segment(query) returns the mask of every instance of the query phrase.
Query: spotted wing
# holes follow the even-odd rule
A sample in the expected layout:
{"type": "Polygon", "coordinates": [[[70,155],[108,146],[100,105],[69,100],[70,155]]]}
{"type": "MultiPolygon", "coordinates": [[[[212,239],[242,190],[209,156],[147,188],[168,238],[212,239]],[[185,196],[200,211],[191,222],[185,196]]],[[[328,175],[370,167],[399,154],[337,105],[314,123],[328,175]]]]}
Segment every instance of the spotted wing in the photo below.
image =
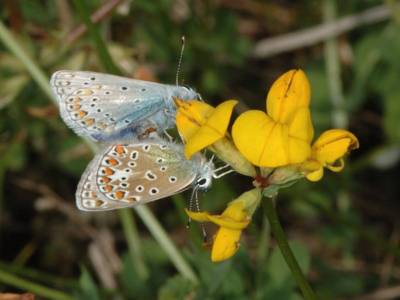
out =
{"type": "Polygon", "coordinates": [[[130,205],[123,202],[111,201],[104,197],[101,192],[99,192],[96,181],[96,172],[98,165],[99,160],[103,157],[103,154],[99,154],[92,160],[81,177],[76,193],[76,204],[78,208],[83,211],[103,211],[110,210],[127,207],[130,205]]]}
{"type": "Polygon", "coordinates": [[[102,158],[98,161],[97,176],[97,183],[98,191],[102,194],[104,199],[132,206],[142,203],[146,203],[173,195],[181,191],[190,185],[196,178],[199,162],[195,160],[186,160],[183,156],[183,146],[170,143],[149,141],[148,143],[143,143],[124,145],[113,145],[108,148],[102,158]]]}
{"type": "Polygon", "coordinates": [[[92,72],[78,71],[59,71],[53,74],[50,83],[53,90],[59,101],[61,115],[65,122],[70,127],[79,135],[90,137],[94,140],[112,140],[118,139],[121,133],[128,128],[134,127],[144,120],[152,122],[159,125],[163,123],[165,116],[162,112],[166,107],[164,100],[166,94],[166,90],[170,86],[161,84],[127,78],[106,74],[92,72]]]}

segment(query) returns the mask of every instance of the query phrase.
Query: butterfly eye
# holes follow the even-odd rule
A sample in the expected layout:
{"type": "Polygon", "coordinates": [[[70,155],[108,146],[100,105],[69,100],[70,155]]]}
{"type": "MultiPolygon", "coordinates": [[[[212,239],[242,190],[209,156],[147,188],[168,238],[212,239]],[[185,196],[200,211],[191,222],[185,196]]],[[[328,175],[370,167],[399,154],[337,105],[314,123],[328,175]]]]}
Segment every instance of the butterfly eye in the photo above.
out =
{"type": "Polygon", "coordinates": [[[208,186],[209,184],[209,180],[206,178],[200,178],[197,182],[198,187],[203,188],[208,186]]]}

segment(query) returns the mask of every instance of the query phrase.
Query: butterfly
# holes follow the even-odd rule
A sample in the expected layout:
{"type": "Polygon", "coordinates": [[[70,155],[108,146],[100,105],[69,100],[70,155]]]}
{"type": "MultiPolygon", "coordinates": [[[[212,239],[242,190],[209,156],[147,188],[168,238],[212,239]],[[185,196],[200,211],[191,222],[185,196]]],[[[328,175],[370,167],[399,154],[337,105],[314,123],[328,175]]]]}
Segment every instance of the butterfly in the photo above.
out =
{"type": "Polygon", "coordinates": [[[100,73],[84,71],[73,71],[63,70],[53,73],[50,82],[52,89],[58,100],[61,115],[66,124],[79,135],[90,138],[94,141],[109,142],[128,140],[134,138],[147,137],[153,132],[159,133],[175,125],[175,110],[174,97],[185,100],[201,99],[200,95],[193,90],[183,86],[162,84],[100,73]]]}
{"type": "Polygon", "coordinates": [[[143,204],[173,195],[192,187],[197,198],[197,190],[205,190],[211,186],[213,178],[219,178],[227,173],[216,174],[225,167],[216,168],[211,160],[207,159],[203,154],[198,153],[189,160],[184,157],[183,145],[160,139],[143,141],[130,144],[116,144],[109,146],[95,156],[84,172],[78,185],[76,196],[76,202],[78,209],[86,211],[100,211],[131,207],[139,204],[143,204]]]}

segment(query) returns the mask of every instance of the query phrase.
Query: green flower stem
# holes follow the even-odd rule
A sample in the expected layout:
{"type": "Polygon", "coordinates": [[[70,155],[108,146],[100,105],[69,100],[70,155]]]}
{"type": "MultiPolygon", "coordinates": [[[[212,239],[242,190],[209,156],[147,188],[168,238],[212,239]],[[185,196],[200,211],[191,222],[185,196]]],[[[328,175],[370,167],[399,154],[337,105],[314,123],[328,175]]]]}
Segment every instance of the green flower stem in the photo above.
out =
{"type": "Polygon", "coordinates": [[[109,53],[105,43],[101,37],[97,27],[91,20],[89,10],[87,6],[86,1],[78,0],[74,0],[74,4],[79,13],[89,32],[96,50],[98,51],[99,59],[103,65],[103,66],[106,71],[114,74],[121,75],[122,73],[118,67],[114,63],[110,54],[109,53]]]}
{"type": "Polygon", "coordinates": [[[9,273],[4,271],[0,269],[0,281],[8,285],[13,286],[24,291],[28,291],[33,293],[38,296],[51,299],[58,300],[73,300],[74,298],[64,293],[57,290],[51,289],[43,286],[21,278],[9,273]]]}
{"type": "Polygon", "coordinates": [[[149,272],[145,263],[142,252],[140,239],[134,219],[134,217],[131,210],[127,209],[118,210],[119,215],[122,225],[126,241],[127,241],[130,256],[133,263],[133,266],[136,271],[138,275],[142,280],[146,280],[149,276],[149,272]]]}
{"type": "Polygon", "coordinates": [[[147,206],[142,205],[134,207],[137,213],[140,217],[159,244],[164,250],[167,254],[177,269],[182,275],[196,284],[198,283],[198,279],[196,275],[190,266],[185,260],[179,251],[168,236],[163,228],[151,212],[147,206]]]}
{"type": "Polygon", "coordinates": [[[311,287],[307,281],[296,259],[291,250],[289,245],[285,234],[283,229],[281,225],[272,199],[266,198],[264,201],[265,212],[270,224],[271,228],[282,254],[294,277],[303,295],[304,299],[309,300],[313,300],[317,299],[315,294],[311,287]]]}
{"type": "Polygon", "coordinates": [[[20,60],[22,64],[24,64],[28,71],[39,86],[42,90],[50,99],[54,100],[54,96],[48,83],[48,78],[46,75],[38,66],[29,56],[25,50],[20,46],[16,40],[2,22],[0,20],[0,40],[10,51],[12,53],[20,60]]]}

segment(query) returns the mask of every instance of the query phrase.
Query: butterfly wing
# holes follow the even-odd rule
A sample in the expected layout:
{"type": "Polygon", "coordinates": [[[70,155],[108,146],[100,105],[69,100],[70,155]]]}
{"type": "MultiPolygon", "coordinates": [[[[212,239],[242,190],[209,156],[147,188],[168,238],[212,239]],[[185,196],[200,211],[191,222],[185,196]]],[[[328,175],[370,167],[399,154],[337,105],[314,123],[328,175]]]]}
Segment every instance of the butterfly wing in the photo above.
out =
{"type": "Polygon", "coordinates": [[[167,108],[168,91],[171,87],[167,85],[132,79],[106,74],[81,71],[57,71],[51,78],[51,86],[59,102],[61,115],[67,125],[80,135],[90,137],[95,140],[112,140],[119,139],[127,129],[134,128],[143,122],[162,127],[167,127],[172,125],[163,111],[167,108]]]}
{"type": "Polygon", "coordinates": [[[196,160],[185,160],[182,147],[171,143],[163,142],[150,142],[125,145],[116,145],[109,147],[104,156],[99,160],[97,174],[97,185],[99,190],[107,200],[127,203],[131,206],[141,203],[147,203],[152,201],[170,196],[184,189],[194,181],[197,175],[196,160]]]}
{"type": "Polygon", "coordinates": [[[98,164],[99,159],[103,158],[103,154],[99,154],[93,159],[87,167],[85,171],[82,175],[76,191],[76,204],[78,208],[83,211],[102,211],[111,210],[130,206],[127,204],[122,202],[110,201],[104,197],[98,189],[96,181],[96,172],[98,164]]]}

